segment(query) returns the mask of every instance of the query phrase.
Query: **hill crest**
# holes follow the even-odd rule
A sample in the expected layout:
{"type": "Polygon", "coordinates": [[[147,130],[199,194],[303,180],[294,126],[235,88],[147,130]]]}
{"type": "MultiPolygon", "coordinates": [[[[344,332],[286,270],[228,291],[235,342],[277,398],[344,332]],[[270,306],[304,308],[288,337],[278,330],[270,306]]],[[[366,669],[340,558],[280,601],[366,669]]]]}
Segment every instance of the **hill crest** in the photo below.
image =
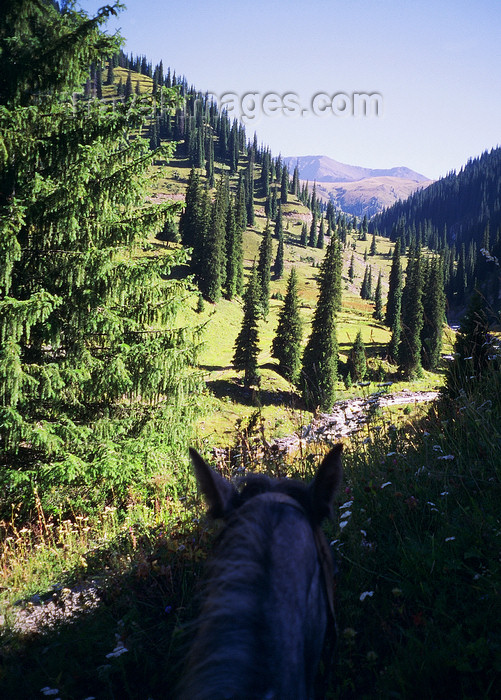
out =
{"type": "Polygon", "coordinates": [[[399,166],[387,169],[375,169],[341,163],[327,156],[317,155],[310,156],[288,157],[283,159],[290,172],[298,165],[300,179],[321,182],[353,182],[375,177],[395,177],[420,183],[428,181],[427,177],[404,166],[399,166]]]}

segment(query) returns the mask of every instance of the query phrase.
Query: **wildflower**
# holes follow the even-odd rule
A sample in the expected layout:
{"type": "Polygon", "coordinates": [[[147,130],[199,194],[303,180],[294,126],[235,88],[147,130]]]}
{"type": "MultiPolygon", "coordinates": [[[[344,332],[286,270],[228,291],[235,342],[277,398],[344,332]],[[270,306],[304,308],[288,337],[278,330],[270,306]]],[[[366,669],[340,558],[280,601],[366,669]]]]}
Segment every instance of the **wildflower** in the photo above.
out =
{"type": "Polygon", "coordinates": [[[449,460],[449,461],[454,459],[455,458],[454,455],[450,454],[449,455],[445,455],[437,457],[438,460],[449,460]]]}
{"type": "Polygon", "coordinates": [[[172,611],[172,607],[171,605],[167,605],[165,608],[165,612],[166,614],[170,614],[172,611]]]}
{"type": "Polygon", "coordinates": [[[375,662],[377,660],[378,656],[376,652],[372,650],[368,652],[366,657],[368,662],[371,663],[375,662]]]}
{"type": "Polygon", "coordinates": [[[387,453],[386,455],[387,457],[391,457],[397,455],[397,452],[392,451],[392,452],[387,453]]]}
{"type": "Polygon", "coordinates": [[[39,691],[45,696],[54,696],[59,694],[59,690],[57,689],[52,689],[48,686],[43,688],[39,691]]]}
{"type": "Polygon", "coordinates": [[[352,503],[353,505],[353,500],[349,501],[340,506],[340,510],[351,507],[352,503]]]}
{"type": "Polygon", "coordinates": [[[364,591],[360,596],[360,601],[363,602],[367,597],[371,597],[374,595],[374,591],[364,591]]]}
{"type": "Polygon", "coordinates": [[[344,512],[343,512],[340,517],[342,520],[350,517],[352,513],[352,511],[348,510],[344,512]]]}
{"type": "Polygon", "coordinates": [[[454,541],[456,539],[455,536],[452,536],[445,538],[445,542],[454,541]]]}
{"type": "Polygon", "coordinates": [[[344,520],[339,523],[339,527],[342,529],[344,529],[344,528],[348,523],[348,521],[346,520],[344,520]]]}
{"type": "Polygon", "coordinates": [[[440,445],[435,445],[432,447],[433,451],[441,452],[443,451],[440,445]]]}
{"type": "Polygon", "coordinates": [[[118,641],[114,650],[110,653],[106,655],[106,658],[116,658],[127,652],[128,652],[128,650],[124,645],[123,641],[118,641]]]}
{"type": "Polygon", "coordinates": [[[383,489],[387,486],[392,484],[393,483],[389,481],[382,484],[380,488],[383,489]]]}
{"type": "Polygon", "coordinates": [[[423,616],[423,614],[420,610],[419,612],[413,615],[412,614],[413,623],[415,627],[425,626],[426,625],[426,621],[423,616]]]}
{"type": "Polygon", "coordinates": [[[402,591],[400,588],[396,587],[395,586],[392,590],[392,594],[396,597],[400,597],[402,595],[402,591]]]}
{"type": "Polygon", "coordinates": [[[423,437],[429,437],[430,435],[431,434],[427,431],[424,431],[423,433],[423,437]]]}
{"type": "Polygon", "coordinates": [[[437,505],[436,504],[430,501],[429,502],[428,500],[427,505],[433,506],[437,505]]]}
{"type": "Polygon", "coordinates": [[[343,630],[343,636],[348,640],[353,640],[357,634],[357,633],[353,628],[349,627],[343,630]]]}
{"type": "Polygon", "coordinates": [[[447,491],[443,491],[445,492],[441,492],[440,496],[441,494],[441,496],[445,496],[449,495],[449,492],[447,491]]]}

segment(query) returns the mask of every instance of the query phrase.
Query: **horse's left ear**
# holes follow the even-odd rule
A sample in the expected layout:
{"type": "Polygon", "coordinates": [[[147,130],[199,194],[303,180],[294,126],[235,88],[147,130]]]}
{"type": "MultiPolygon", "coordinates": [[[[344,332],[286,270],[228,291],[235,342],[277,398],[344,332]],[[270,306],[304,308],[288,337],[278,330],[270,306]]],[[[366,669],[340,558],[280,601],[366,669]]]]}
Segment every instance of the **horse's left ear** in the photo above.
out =
{"type": "Polygon", "coordinates": [[[339,443],[325,456],[310,486],[310,491],[314,515],[320,523],[322,519],[331,515],[332,502],[342,480],[342,472],[341,455],[343,447],[342,443],[339,443]]]}
{"type": "Polygon", "coordinates": [[[197,481],[202,492],[205,496],[210,507],[209,515],[215,519],[224,517],[227,513],[230,507],[232,498],[237,492],[233,484],[219,474],[209,466],[196,450],[190,447],[189,450],[191,459],[195,470],[197,481]]]}

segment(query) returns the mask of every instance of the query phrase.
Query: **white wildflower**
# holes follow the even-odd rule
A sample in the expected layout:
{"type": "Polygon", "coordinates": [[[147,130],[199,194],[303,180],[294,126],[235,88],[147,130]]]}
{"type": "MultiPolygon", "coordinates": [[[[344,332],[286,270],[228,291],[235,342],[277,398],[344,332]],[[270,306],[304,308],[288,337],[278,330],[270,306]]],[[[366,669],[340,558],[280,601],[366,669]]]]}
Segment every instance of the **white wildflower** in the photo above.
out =
{"type": "Polygon", "coordinates": [[[340,510],[348,508],[352,506],[353,502],[353,500],[352,500],[345,503],[339,507],[340,510]]]}
{"type": "Polygon", "coordinates": [[[389,481],[382,484],[380,488],[383,489],[389,485],[393,484],[391,483],[393,482],[389,481]]]}
{"type": "Polygon", "coordinates": [[[342,529],[348,524],[348,520],[344,520],[339,523],[339,527],[342,529]]]}
{"type": "Polygon", "coordinates": [[[360,596],[360,601],[363,602],[367,597],[371,597],[374,595],[374,591],[364,591],[360,596]]]}
{"type": "Polygon", "coordinates": [[[452,460],[455,458],[454,455],[450,454],[449,455],[445,455],[437,457],[437,460],[452,460]]]}
{"type": "Polygon", "coordinates": [[[452,536],[445,538],[445,542],[454,541],[456,539],[455,536],[452,536]]]}
{"type": "Polygon", "coordinates": [[[341,520],[349,518],[352,514],[352,511],[348,510],[344,512],[340,515],[341,520]]]}

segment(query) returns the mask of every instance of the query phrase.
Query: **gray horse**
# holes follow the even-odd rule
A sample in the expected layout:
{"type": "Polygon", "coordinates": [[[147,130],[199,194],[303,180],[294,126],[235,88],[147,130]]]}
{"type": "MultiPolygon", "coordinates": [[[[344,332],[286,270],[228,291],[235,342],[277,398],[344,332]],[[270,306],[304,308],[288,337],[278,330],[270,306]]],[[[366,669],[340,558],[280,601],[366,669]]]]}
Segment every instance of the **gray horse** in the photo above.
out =
{"type": "Polygon", "coordinates": [[[333,625],[333,563],[330,550],[320,527],[322,520],[331,514],[331,506],[342,477],[341,458],[342,445],[337,445],[325,456],[311,485],[288,479],[275,480],[261,475],[249,475],[240,489],[211,469],[195,450],[190,451],[199,485],[209,504],[211,517],[224,519],[225,525],[218,539],[215,554],[208,565],[207,579],[193,643],[189,652],[180,691],[181,700],[308,700],[314,696],[314,683],[328,621],[333,625]]]}

